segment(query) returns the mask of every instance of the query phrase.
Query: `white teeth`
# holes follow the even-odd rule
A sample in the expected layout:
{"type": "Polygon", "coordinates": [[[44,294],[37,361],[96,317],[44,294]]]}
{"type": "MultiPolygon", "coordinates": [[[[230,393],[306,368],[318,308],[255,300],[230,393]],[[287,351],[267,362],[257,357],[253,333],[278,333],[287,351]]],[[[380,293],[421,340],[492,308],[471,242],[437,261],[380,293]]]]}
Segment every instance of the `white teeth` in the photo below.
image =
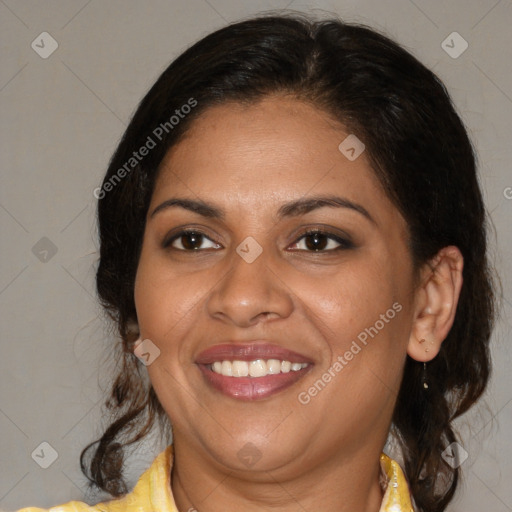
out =
{"type": "Polygon", "coordinates": [[[267,373],[267,365],[265,361],[260,359],[259,360],[255,360],[250,362],[249,365],[249,375],[252,377],[258,377],[265,376],[267,373]]]}
{"type": "Polygon", "coordinates": [[[218,373],[222,373],[222,375],[227,376],[233,376],[232,365],[230,361],[223,361],[221,364],[221,372],[216,371],[215,368],[215,362],[214,365],[213,370],[217,372],[218,373]]]}
{"type": "Polygon", "coordinates": [[[281,363],[279,360],[275,359],[271,359],[267,361],[267,373],[270,374],[276,374],[280,373],[281,367],[281,363]]]}
{"type": "Polygon", "coordinates": [[[212,371],[223,376],[236,377],[262,377],[268,375],[283,373],[287,373],[291,371],[298,371],[308,366],[308,363],[292,363],[289,361],[282,361],[275,359],[270,359],[266,361],[262,359],[257,359],[250,361],[242,361],[238,360],[232,361],[227,360],[214,362],[211,366],[212,371]]]}
{"type": "Polygon", "coordinates": [[[245,377],[249,375],[249,366],[247,361],[238,361],[236,360],[232,362],[232,376],[235,377],[245,377]]]}

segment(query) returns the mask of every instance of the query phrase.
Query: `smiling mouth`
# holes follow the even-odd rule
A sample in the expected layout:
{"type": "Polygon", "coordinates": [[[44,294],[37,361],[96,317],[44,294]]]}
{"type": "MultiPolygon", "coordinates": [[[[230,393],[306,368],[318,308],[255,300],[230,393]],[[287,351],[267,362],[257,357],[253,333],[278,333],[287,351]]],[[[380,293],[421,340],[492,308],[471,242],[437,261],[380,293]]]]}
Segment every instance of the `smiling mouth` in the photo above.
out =
{"type": "Polygon", "coordinates": [[[210,388],[232,398],[240,400],[258,400],[270,397],[288,388],[304,377],[311,370],[314,365],[307,357],[278,345],[259,341],[248,343],[235,342],[212,346],[200,353],[195,362],[201,372],[205,382],[210,388]]]}
{"type": "Polygon", "coordinates": [[[228,361],[230,360],[216,361],[209,365],[211,370],[217,374],[227,377],[236,377],[234,378],[248,377],[259,378],[268,375],[275,375],[283,373],[295,372],[307,367],[308,363],[291,362],[286,360],[272,359],[265,360],[263,359],[256,359],[248,361],[240,360],[228,361]]]}
{"type": "MultiPolygon", "coordinates": [[[[251,401],[268,398],[288,388],[304,377],[312,368],[313,364],[303,363],[307,366],[304,366],[300,363],[294,363],[296,369],[292,370],[290,361],[279,361],[285,364],[285,371],[273,374],[266,373],[265,375],[259,376],[243,375],[246,372],[242,371],[242,375],[235,376],[227,376],[221,373],[217,373],[212,369],[212,365],[198,365],[208,386],[221,393],[234,399],[251,401]],[[288,362],[290,365],[290,370],[286,371],[288,362]],[[301,365],[299,369],[297,365],[301,365]]],[[[232,364],[238,362],[233,360],[232,364]]],[[[225,364],[224,360],[221,364],[225,364]]]]}

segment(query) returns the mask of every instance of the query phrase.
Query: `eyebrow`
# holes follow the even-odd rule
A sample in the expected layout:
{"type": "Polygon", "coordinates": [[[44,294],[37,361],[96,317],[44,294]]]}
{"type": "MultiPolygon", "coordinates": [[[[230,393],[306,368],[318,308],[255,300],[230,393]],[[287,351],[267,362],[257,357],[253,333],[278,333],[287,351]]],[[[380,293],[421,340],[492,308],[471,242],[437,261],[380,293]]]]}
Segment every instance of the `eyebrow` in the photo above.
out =
{"type": "MultiPolygon", "coordinates": [[[[283,204],[278,211],[278,219],[302,215],[323,207],[346,208],[357,212],[376,225],[376,222],[367,210],[362,206],[345,198],[337,196],[315,196],[296,200],[283,204]]],[[[149,216],[152,218],[160,212],[169,208],[178,207],[194,212],[204,217],[216,219],[225,219],[225,212],[220,208],[212,204],[202,200],[196,200],[181,198],[173,198],[165,201],[156,207],[149,216]]]]}

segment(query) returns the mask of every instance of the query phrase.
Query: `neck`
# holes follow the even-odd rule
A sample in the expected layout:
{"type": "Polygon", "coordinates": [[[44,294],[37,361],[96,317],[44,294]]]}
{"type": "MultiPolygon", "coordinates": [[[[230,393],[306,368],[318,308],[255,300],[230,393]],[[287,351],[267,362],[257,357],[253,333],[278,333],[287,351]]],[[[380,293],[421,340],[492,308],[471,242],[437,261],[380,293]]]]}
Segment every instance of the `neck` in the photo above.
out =
{"type": "Polygon", "coordinates": [[[285,467],[270,471],[256,472],[249,477],[232,470],[216,467],[207,461],[202,459],[187,446],[182,446],[175,441],[171,485],[175,502],[180,512],[222,512],[233,509],[236,503],[236,509],[251,512],[275,511],[277,506],[280,512],[303,510],[321,510],[325,512],[378,512],[383,498],[383,494],[379,483],[380,467],[379,459],[380,451],[374,449],[371,454],[362,450],[345,458],[336,457],[306,472],[287,473],[285,467]]]}

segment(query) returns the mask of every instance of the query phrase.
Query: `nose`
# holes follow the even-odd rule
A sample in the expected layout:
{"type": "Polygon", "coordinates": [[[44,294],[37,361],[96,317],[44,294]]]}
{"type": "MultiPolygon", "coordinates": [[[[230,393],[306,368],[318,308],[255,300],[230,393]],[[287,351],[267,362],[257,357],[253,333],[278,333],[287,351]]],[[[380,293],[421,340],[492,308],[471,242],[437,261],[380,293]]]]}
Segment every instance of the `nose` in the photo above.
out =
{"type": "Polygon", "coordinates": [[[250,327],[262,321],[288,317],[293,311],[293,301],[289,289],[284,281],[278,277],[278,272],[276,268],[272,268],[270,258],[267,258],[264,251],[255,261],[249,263],[234,252],[231,258],[230,266],[221,282],[213,289],[207,301],[206,307],[210,316],[240,327],[250,327]]]}

